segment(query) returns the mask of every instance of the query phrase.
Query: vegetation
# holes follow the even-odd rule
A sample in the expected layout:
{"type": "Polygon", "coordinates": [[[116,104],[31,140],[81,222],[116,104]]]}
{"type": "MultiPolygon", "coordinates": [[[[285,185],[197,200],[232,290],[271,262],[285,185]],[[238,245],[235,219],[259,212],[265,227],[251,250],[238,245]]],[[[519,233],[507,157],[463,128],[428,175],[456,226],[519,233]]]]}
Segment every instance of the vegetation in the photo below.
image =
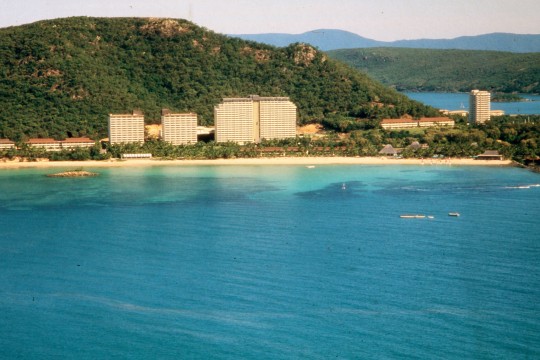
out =
{"type": "Polygon", "coordinates": [[[307,45],[297,44],[279,48],[220,35],[184,20],[129,18],[95,18],[77,17],[39,22],[22,26],[0,29],[0,136],[18,141],[27,137],[52,137],[59,139],[74,136],[88,136],[94,139],[106,137],[107,117],[109,113],[125,113],[137,107],[144,112],[147,123],[159,122],[161,107],[182,112],[197,112],[201,126],[213,123],[213,108],[224,97],[258,94],[262,96],[289,96],[299,109],[299,124],[322,121],[328,116],[335,115],[374,118],[386,113],[397,116],[409,113],[428,115],[434,113],[434,109],[413,101],[341,63],[327,58],[325,54],[307,45]]]}
{"type": "Polygon", "coordinates": [[[518,102],[525,101],[525,99],[521,96],[517,94],[501,93],[496,93],[491,96],[491,102],[518,102]]]}
{"type": "Polygon", "coordinates": [[[435,156],[458,157],[468,157],[480,154],[487,150],[498,150],[505,158],[515,160],[522,163],[527,159],[540,157],[540,116],[505,116],[497,117],[484,124],[469,125],[465,117],[455,116],[456,128],[425,128],[421,132],[404,130],[385,131],[384,139],[380,143],[388,143],[397,148],[403,148],[402,157],[430,157],[435,156]],[[408,146],[414,141],[427,145],[425,149],[414,150],[408,146]]]}
{"type": "Polygon", "coordinates": [[[497,150],[507,158],[525,163],[527,159],[540,158],[540,116],[506,116],[498,117],[482,125],[469,125],[466,118],[455,116],[456,128],[420,128],[397,130],[383,130],[378,125],[372,126],[373,122],[367,121],[364,128],[353,130],[346,134],[330,130],[323,138],[304,136],[282,140],[263,141],[259,144],[248,144],[243,146],[233,143],[200,142],[192,145],[175,146],[160,140],[151,139],[142,144],[130,144],[106,146],[107,153],[102,153],[98,147],[70,151],[48,152],[23,145],[20,150],[12,149],[0,153],[0,157],[23,157],[29,160],[35,160],[39,158],[48,158],[52,160],[71,160],[106,159],[110,157],[120,158],[124,153],[150,153],[155,157],[166,159],[190,159],[247,158],[271,156],[376,156],[382,147],[386,144],[402,149],[401,156],[418,158],[445,157],[472,157],[482,153],[486,150],[497,150]],[[414,148],[410,146],[415,141],[425,146],[419,148],[414,148]]]}
{"type": "Polygon", "coordinates": [[[476,88],[497,92],[510,93],[514,92],[523,93],[540,93],[540,53],[518,53],[487,51],[460,50],[411,49],[400,48],[371,48],[367,49],[350,49],[330,51],[328,55],[333,58],[340,60],[369,75],[386,85],[392,86],[401,91],[433,91],[466,92],[476,88]]]}

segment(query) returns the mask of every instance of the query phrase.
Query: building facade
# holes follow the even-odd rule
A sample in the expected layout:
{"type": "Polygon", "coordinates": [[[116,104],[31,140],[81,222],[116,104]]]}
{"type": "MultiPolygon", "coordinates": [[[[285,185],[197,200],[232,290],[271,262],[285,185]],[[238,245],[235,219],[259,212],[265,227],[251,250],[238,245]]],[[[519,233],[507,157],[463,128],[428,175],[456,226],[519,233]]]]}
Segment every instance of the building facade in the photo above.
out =
{"type": "Polygon", "coordinates": [[[456,122],[452,119],[447,117],[429,117],[427,118],[423,117],[425,118],[420,118],[418,121],[418,126],[421,127],[431,127],[435,126],[442,127],[454,127],[456,122]]]}
{"type": "Polygon", "coordinates": [[[93,147],[96,143],[95,141],[87,137],[79,137],[77,138],[66,138],[65,140],[61,141],[61,145],[62,149],[66,149],[71,150],[69,149],[84,148],[89,148],[93,147]]]}
{"type": "Polygon", "coordinates": [[[295,104],[290,101],[289,97],[261,97],[256,95],[252,95],[246,98],[224,98],[222,102],[214,108],[215,131],[215,136],[216,142],[225,142],[230,141],[242,144],[244,143],[259,142],[263,139],[281,139],[295,137],[296,132],[297,109],[295,104]]]}
{"type": "Polygon", "coordinates": [[[10,149],[15,147],[15,143],[12,141],[8,139],[0,138],[0,150],[10,149]]]}
{"type": "Polygon", "coordinates": [[[197,143],[197,114],[193,113],[179,113],[175,114],[166,109],[163,109],[161,118],[162,130],[162,140],[168,142],[173,145],[192,144],[197,143]]]}
{"type": "Polygon", "coordinates": [[[469,123],[484,123],[490,120],[490,93],[486,91],[472,90],[469,95],[469,123]]]}
{"type": "Polygon", "coordinates": [[[45,149],[46,151],[50,151],[73,150],[79,148],[89,148],[93,147],[96,143],[95,141],[89,138],[85,137],[81,137],[77,138],[68,138],[64,140],[57,140],[50,138],[32,138],[25,142],[32,147],[45,149]]]}
{"type": "Polygon", "coordinates": [[[417,120],[409,119],[385,119],[381,120],[381,127],[385,129],[394,129],[407,128],[418,127],[418,122],[417,120]]]}
{"type": "Polygon", "coordinates": [[[115,144],[130,143],[144,143],[144,115],[139,111],[133,111],[132,114],[109,114],[108,127],[109,141],[111,145],[115,144]]]}
{"type": "Polygon", "coordinates": [[[62,150],[62,146],[61,142],[51,138],[32,138],[25,142],[27,144],[32,147],[37,148],[41,148],[47,151],[60,151],[62,150]]]}
{"type": "Polygon", "coordinates": [[[404,128],[427,127],[444,127],[442,126],[450,127],[454,127],[456,122],[452,119],[447,117],[430,117],[428,118],[422,118],[418,120],[410,119],[383,119],[381,122],[381,126],[385,129],[400,129],[404,128]]]}

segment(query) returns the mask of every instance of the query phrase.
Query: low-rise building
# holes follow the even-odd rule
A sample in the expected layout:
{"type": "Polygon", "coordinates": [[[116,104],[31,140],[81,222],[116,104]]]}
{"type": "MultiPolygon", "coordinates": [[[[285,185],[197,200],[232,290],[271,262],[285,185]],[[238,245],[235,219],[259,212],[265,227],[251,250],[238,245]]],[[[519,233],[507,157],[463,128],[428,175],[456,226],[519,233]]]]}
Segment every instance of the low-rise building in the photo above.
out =
{"type": "Polygon", "coordinates": [[[479,155],[475,158],[478,160],[503,160],[503,156],[496,150],[487,150],[482,154],[479,155]]]}
{"type": "Polygon", "coordinates": [[[72,150],[78,148],[89,148],[95,146],[95,141],[87,137],[78,137],[76,138],[68,138],[64,140],[57,140],[50,138],[35,138],[29,139],[26,143],[32,147],[41,148],[45,149],[47,151],[51,151],[72,150]]]}
{"type": "Polygon", "coordinates": [[[455,126],[455,122],[453,119],[446,117],[431,117],[427,118],[425,117],[418,120],[418,126],[421,127],[445,126],[451,127],[455,126]]]}
{"type": "Polygon", "coordinates": [[[37,148],[41,148],[47,151],[61,151],[62,147],[61,142],[51,138],[32,138],[25,142],[27,144],[32,147],[37,148]]]}
{"type": "Polygon", "coordinates": [[[95,145],[95,141],[87,137],[78,137],[74,138],[66,138],[65,140],[61,141],[61,145],[62,149],[73,150],[71,149],[82,148],[90,148],[94,146],[95,145]]]}
{"type": "Polygon", "coordinates": [[[381,122],[381,126],[385,129],[393,129],[408,128],[417,127],[418,125],[418,121],[413,119],[383,119],[381,122]]]}
{"type": "Polygon", "coordinates": [[[427,118],[425,117],[418,120],[412,119],[383,119],[381,122],[381,126],[385,129],[400,129],[420,127],[446,126],[450,126],[451,127],[455,126],[455,122],[453,119],[446,117],[431,117],[427,118]]]}
{"type": "Polygon", "coordinates": [[[13,148],[15,147],[15,143],[12,141],[8,139],[0,139],[0,150],[3,150],[13,148]]]}
{"type": "Polygon", "coordinates": [[[152,158],[152,154],[150,153],[124,153],[126,154],[121,154],[121,158],[124,159],[150,159],[152,158]]]}

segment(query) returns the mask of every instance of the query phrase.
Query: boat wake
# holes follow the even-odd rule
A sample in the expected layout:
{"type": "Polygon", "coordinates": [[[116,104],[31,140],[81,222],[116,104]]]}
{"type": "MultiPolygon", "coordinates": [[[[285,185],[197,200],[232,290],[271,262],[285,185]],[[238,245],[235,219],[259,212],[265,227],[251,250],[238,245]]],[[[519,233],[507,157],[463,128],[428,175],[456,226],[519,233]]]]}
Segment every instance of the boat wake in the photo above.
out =
{"type": "Polygon", "coordinates": [[[528,189],[538,187],[540,187],[540,184],[529,184],[531,185],[527,185],[511,186],[506,186],[505,189],[528,189]]]}

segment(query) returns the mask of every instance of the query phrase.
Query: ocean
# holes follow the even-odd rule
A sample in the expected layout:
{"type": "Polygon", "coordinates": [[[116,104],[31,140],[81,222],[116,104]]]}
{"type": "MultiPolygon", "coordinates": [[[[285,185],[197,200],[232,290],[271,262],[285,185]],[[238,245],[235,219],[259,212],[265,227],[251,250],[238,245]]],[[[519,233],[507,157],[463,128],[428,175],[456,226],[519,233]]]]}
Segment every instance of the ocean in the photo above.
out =
{"type": "Polygon", "coordinates": [[[114,168],[92,169],[101,175],[93,178],[51,178],[43,176],[58,169],[0,170],[0,359],[123,359],[403,359],[540,359],[540,175],[520,168],[437,166],[218,166],[114,168]],[[399,218],[404,213],[427,215],[418,219],[399,218]],[[449,217],[448,212],[460,212],[460,217],[449,217]]]}
{"type": "MultiPolygon", "coordinates": [[[[469,110],[469,93],[455,93],[433,92],[404,92],[402,93],[414,100],[416,100],[428,105],[441,109],[452,110],[469,110]]],[[[491,102],[491,110],[503,110],[507,116],[515,114],[520,115],[540,115],[540,95],[524,94],[519,95],[528,101],[520,102],[491,102]]]]}

